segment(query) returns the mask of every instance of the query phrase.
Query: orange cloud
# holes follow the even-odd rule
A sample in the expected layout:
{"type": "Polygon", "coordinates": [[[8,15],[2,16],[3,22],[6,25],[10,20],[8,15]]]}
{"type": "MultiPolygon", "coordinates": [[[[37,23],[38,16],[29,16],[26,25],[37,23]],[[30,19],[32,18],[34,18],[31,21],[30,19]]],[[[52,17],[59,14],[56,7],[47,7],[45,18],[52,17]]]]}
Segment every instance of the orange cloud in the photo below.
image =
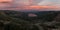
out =
{"type": "Polygon", "coordinates": [[[21,7],[11,8],[6,8],[2,10],[44,10],[45,12],[46,8],[48,10],[60,10],[60,8],[56,6],[19,6],[21,7]]]}
{"type": "Polygon", "coordinates": [[[31,9],[36,10],[44,9],[43,10],[47,9],[50,10],[50,9],[53,10],[60,10],[60,8],[56,6],[20,6],[22,7],[10,8],[6,8],[4,9],[16,10],[33,10],[31,9]]]}
{"type": "Polygon", "coordinates": [[[21,8],[25,9],[57,9],[59,7],[53,6],[25,6],[21,8]]]}
{"type": "Polygon", "coordinates": [[[10,3],[14,0],[0,0],[0,3],[5,2],[3,3],[7,2],[11,2],[10,3]]]}

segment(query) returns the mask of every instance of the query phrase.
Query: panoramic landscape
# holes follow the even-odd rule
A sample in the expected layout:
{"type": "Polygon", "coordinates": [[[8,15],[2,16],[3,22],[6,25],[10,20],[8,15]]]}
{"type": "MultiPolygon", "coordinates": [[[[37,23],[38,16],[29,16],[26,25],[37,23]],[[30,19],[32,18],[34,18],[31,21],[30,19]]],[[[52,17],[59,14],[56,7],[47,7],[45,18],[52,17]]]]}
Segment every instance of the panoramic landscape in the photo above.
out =
{"type": "Polygon", "coordinates": [[[0,30],[60,30],[60,0],[0,0],[0,30]]]}
{"type": "Polygon", "coordinates": [[[19,11],[7,10],[0,10],[0,29],[3,30],[57,30],[55,29],[60,30],[60,11],[25,11],[21,12],[23,11],[19,11]]]}

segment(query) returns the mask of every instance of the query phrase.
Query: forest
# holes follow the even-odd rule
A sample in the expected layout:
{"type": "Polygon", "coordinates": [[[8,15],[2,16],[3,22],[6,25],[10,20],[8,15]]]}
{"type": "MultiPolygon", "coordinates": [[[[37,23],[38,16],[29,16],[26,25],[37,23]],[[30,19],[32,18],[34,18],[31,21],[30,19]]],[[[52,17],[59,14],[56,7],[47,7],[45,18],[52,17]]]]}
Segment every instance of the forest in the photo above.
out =
{"type": "Polygon", "coordinates": [[[0,10],[0,30],[60,30],[60,11],[41,11],[33,12],[35,11],[31,12],[24,12],[18,11],[6,10],[0,10]],[[27,15],[31,13],[34,14],[33,17],[29,17],[31,16],[27,15]],[[34,16],[35,15],[37,16],[34,16]]]}

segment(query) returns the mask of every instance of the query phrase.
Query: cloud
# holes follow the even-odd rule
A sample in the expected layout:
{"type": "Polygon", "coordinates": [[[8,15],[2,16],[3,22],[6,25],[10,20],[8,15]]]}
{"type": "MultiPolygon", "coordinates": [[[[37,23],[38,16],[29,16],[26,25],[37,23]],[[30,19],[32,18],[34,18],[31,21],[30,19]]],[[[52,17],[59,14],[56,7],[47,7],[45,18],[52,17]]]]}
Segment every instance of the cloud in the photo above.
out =
{"type": "Polygon", "coordinates": [[[39,5],[50,6],[55,6],[60,5],[60,0],[44,0],[41,2],[37,4],[39,5]]]}
{"type": "Polygon", "coordinates": [[[25,5],[29,5],[29,1],[27,0],[0,0],[0,8],[12,7],[23,6],[25,5]]]}
{"type": "MultiPolygon", "coordinates": [[[[7,9],[8,8],[9,9],[11,8],[12,9],[16,8],[16,7],[20,7],[16,9],[49,9],[49,8],[52,9],[53,8],[53,9],[56,9],[55,7],[58,7],[57,9],[60,7],[60,0],[13,0],[13,1],[12,0],[11,1],[9,1],[9,3],[7,4],[6,3],[0,3],[0,10],[2,7],[3,9],[7,9]],[[51,8],[50,6],[52,6],[51,8]],[[9,6],[10,8],[8,8],[9,6]],[[46,6],[48,6],[46,7],[46,6]],[[56,6],[54,7],[54,6],[56,6]],[[7,8],[6,7],[7,7],[7,8]]],[[[8,0],[5,1],[8,2],[8,0]]],[[[1,1],[1,2],[4,2],[4,1],[1,1]]]]}
{"type": "Polygon", "coordinates": [[[14,2],[13,3],[18,6],[29,5],[29,1],[27,0],[14,0],[14,2]]]}
{"type": "Polygon", "coordinates": [[[30,0],[28,1],[32,4],[30,5],[38,5],[36,4],[40,2],[44,0],[30,0]]]}

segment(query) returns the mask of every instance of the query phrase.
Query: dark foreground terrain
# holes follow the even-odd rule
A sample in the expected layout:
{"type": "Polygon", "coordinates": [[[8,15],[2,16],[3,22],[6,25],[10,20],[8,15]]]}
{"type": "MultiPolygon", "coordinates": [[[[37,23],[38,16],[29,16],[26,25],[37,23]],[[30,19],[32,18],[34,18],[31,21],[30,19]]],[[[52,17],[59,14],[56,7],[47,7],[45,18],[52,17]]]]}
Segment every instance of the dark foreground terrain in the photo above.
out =
{"type": "Polygon", "coordinates": [[[3,11],[5,10],[0,10],[0,30],[60,30],[60,11],[38,11],[36,12],[37,11],[27,12],[15,11],[11,11],[7,10],[3,11]],[[28,14],[33,14],[29,16],[28,14]],[[35,16],[34,17],[34,15],[35,15],[35,16]]]}

